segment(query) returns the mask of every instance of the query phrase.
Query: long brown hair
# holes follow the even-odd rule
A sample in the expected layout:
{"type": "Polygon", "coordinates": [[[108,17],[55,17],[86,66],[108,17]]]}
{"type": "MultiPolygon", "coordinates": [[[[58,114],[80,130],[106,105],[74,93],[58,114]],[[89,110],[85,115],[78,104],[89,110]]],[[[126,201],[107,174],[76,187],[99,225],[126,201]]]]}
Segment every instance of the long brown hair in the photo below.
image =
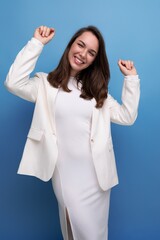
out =
{"type": "Polygon", "coordinates": [[[75,40],[81,35],[85,32],[90,32],[94,34],[97,38],[99,42],[99,47],[98,52],[95,59],[92,64],[78,73],[75,77],[77,79],[77,83],[80,82],[82,83],[81,93],[80,97],[84,98],[85,99],[90,99],[95,98],[96,102],[97,102],[96,107],[97,108],[101,108],[103,105],[104,101],[107,97],[108,91],[108,85],[110,76],[110,72],[109,65],[105,49],[105,45],[104,40],[101,33],[100,32],[95,26],[90,26],[82,28],[75,33],[69,42],[64,52],[56,69],[49,73],[48,76],[48,80],[51,85],[56,88],[61,87],[64,91],[68,92],[72,91],[68,88],[68,83],[70,76],[70,68],[71,70],[70,64],[68,58],[68,54],[71,47],[75,40]]]}

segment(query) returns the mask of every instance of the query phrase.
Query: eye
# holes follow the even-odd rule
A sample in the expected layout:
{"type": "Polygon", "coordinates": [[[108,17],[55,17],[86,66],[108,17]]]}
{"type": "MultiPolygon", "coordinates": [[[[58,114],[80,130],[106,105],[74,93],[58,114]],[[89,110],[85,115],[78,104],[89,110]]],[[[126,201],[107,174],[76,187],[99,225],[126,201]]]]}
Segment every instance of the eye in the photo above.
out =
{"type": "Polygon", "coordinates": [[[95,53],[94,53],[91,51],[89,51],[89,55],[93,57],[95,57],[95,53]]]}
{"type": "Polygon", "coordinates": [[[83,45],[81,43],[77,43],[78,46],[82,48],[83,48],[83,45]]]}

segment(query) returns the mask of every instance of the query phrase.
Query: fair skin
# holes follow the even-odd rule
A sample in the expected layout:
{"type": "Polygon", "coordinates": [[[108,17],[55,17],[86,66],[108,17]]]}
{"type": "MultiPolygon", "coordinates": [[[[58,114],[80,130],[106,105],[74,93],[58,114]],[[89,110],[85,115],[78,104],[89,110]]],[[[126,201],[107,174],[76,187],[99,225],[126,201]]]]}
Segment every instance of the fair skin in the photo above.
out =
{"type": "MultiPolygon", "coordinates": [[[[75,76],[77,72],[78,72],[88,67],[94,60],[98,51],[98,41],[96,37],[90,32],[84,32],[83,34],[78,37],[72,45],[69,52],[68,57],[71,67],[71,76],[75,76]]],[[[55,30],[54,28],[50,28],[46,26],[40,26],[40,27],[36,29],[34,33],[34,37],[39,40],[42,44],[46,44],[52,40],[55,34],[55,30]]],[[[123,60],[119,59],[118,64],[119,68],[123,75],[127,76],[128,75],[137,75],[137,72],[135,67],[133,61],[129,60],[123,60]]]]}
{"type": "Polygon", "coordinates": [[[91,65],[95,59],[98,52],[99,44],[98,40],[91,32],[87,31],[80,35],[73,43],[68,54],[68,58],[71,68],[71,76],[74,76],[79,72],[91,65]]]}

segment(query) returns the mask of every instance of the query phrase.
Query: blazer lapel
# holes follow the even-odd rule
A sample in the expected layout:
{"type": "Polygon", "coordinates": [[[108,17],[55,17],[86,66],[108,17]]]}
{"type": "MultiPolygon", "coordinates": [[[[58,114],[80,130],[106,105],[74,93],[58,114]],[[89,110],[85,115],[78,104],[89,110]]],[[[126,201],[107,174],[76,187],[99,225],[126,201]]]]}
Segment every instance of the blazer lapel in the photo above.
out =
{"type": "Polygon", "coordinates": [[[57,94],[59,90],[59,88],[55,88],[49,85],[48,89],[47,90],[47,97],[48,103],[49,117],[51,124],[52,129],[54,134],[56,134],[56,131],[55,120],[53,112],[54,113],[55,102],[57,94]]]}
{"type": "Polygon", "coordinates": [[[96,100],[94,98],[91,100],[93,104],[92,121],[91,124],[91,139],[94,138],[94,137],[96,130],[98,120],[99,114],[99,108],[98,110],[95,106],[96,104],[96,100]]]}

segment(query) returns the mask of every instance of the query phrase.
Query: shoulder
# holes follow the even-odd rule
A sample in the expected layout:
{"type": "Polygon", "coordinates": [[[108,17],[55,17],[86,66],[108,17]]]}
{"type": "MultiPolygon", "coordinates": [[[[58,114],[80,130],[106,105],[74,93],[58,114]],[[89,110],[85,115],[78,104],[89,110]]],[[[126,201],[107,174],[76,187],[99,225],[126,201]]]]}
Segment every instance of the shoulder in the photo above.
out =
{"type": "Polygon", "coordinates": [[[112,96],[109,92],[106,99],[104,102],[104,107],[109,107],[110,108],[113,104],[117,102],[112,96]]]}
{"type": "Polygon", "coordinates": [[[48,75],[47,73],[42,72],[39,72],[35,73],[35,76],[39,78],[44,79],[44,80],[47,79],[48,75]]]}
{"type": "Polygon", "coordinates": [[[52,86],[51,85],[48,80],[48,73],[41,72],[37,72],[36,74],[35,72],[35,77],[39,83],[40,84],[39,87],[40,85],[42,90],[43,88],[49,90],[50,89],[54,90],[53,89],[57,90],[57,88],[55,88],[52,86]]]}
{"type": "Polygon", "coordinates": [[[34,76],[36,78],[41,81],[41,82],[46,83],[49,81],[47,80],[48,74],[43,72],[36,72],[34,76]]]}
{"type": "Polygon", "coordinates": [[[47,79],[48,75],[47,73],[41,72],[37,72],[33,75],[35,76],[31,79],[34,79],[37,83],[38,85],[43,87],[44,85],[48,85],[48,83],[49,83],[47,79]]]}

